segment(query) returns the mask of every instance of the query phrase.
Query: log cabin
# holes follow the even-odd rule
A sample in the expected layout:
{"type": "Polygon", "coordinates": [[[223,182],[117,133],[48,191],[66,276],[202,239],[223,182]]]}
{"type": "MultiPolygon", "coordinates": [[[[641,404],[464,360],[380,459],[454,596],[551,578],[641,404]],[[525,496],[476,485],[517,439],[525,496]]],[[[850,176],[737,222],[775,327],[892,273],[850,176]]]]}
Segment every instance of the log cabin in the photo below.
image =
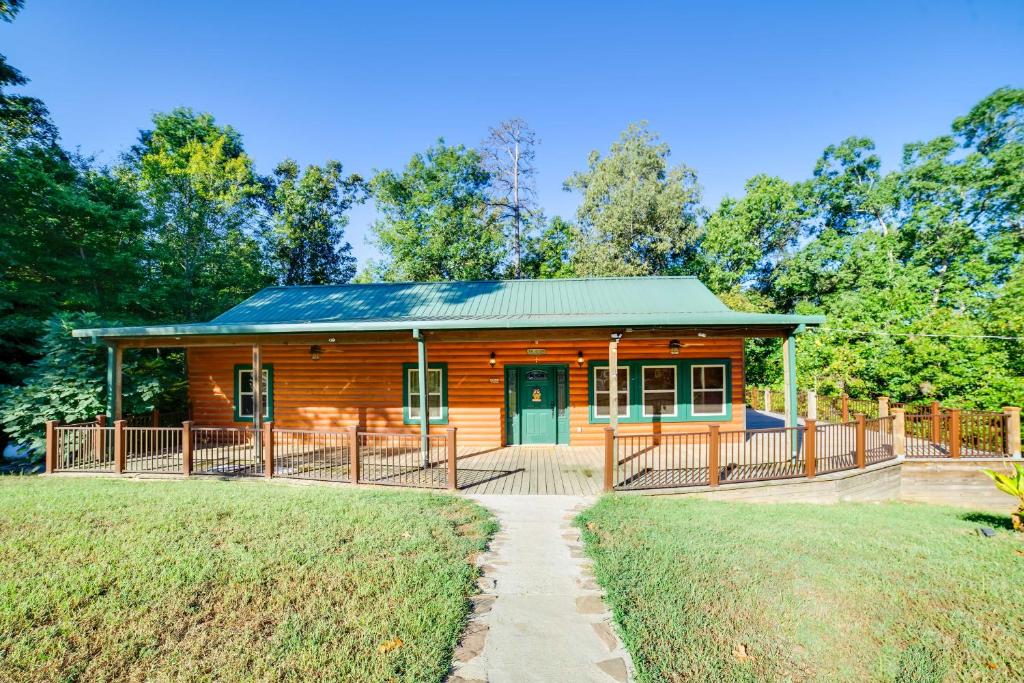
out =
{"type": "Polygon", "coordinates": [[[655,429],[705,431],[711,424],[744,429],[744,339],[751,337],[782,337],[786,392],[793,392],[786,423],[796,425],[795,336],[825,321],[821,316],[740,312],[731,310],[693,277],[624,277],[578,279],[358,284],[268,287],[209,322],[77,330],[73,333],[108,346],[108,411],[111,421],[121,418],[121,357],[126,348],[183,347],[187,352],[189,416],[197,425],[258,427],[266,421],[291,429],[330,430],[354,426],[428,434],[456,426],[460,445],[484,449],[513,445],[597,445],[608,427],[622,434],[655,429]]]}

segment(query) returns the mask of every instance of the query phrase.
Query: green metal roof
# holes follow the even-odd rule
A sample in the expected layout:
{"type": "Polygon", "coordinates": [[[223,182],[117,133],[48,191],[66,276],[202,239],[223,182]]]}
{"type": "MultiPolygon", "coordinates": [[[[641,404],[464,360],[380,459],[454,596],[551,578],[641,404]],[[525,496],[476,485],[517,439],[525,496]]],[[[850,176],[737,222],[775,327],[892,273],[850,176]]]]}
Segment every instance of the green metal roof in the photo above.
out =
{"type": "Polygon", "coordinates": [[[732,311],[694,277],[637,277],[615,278],[409,283],[390,283],[273,287],[266,288],[208,323],[76,330],[75,337],[123,337],[400,330],[592,327],[703,326],[777,327],[822,324],[823,316],[748,313],[732,311]]]}

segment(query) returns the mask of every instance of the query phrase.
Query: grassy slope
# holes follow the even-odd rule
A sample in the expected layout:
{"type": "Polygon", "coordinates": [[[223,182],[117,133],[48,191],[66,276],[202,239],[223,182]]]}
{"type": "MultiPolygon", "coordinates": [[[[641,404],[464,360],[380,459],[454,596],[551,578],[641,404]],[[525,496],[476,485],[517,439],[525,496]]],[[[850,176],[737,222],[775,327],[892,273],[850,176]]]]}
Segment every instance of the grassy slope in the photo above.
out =
{"type": "Polygon", "coordinates": [[[855,681],[1024,680],[1020,601],[1024,577],[1024,545],[1003,527],[991,540],[976,534],[979,525],[1004,525],[1003,520],[952,509],[901,504],[822,506],[800,505],[758,505],[608,496],[579,519],[600,583],[606,588],[623,637],[633,655],[641,681],[761,681],[772,680],[855,681]]]}
{"type": "Polygon", "coordinates": [[[481,508],[456,498],[412,492],[370,491],[213,481],[128,482],[28,477],[0,479],[0,680],[267,680],[426,681],[443,679],[466,614],[476,572],[466,559],[483,547],[495,524],[481,508]]]}

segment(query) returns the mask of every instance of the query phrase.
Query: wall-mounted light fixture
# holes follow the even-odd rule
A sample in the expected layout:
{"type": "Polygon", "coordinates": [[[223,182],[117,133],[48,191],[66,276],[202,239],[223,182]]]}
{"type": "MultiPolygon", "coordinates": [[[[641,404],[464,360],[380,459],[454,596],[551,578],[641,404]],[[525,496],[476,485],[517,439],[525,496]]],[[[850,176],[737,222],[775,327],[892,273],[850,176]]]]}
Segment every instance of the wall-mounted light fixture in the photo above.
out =
{"type": "Polygon", "coordinates": [[[495,352],[491,351],[489,359],[489,363],[490,367],[494,368],[496,364],[496,356],[495,352]]]}
{"type": "Polygon", "coordinates": [[[310,358],[314,361],[319,360],[322,349],[319,345],[312,345],[309,350],[310,354],[310,358]]]}
{"type": "Polygon", "coordinates": [[[681,345],[678,339],[672,339],[668,345],[669,351],[671,355],[678,355],[680,351],[681,345]]]}
{"type": "Polygon", "coordinates": [[[336,338],[332,337],[330,338],[328,338],[328,342],[333,343],[337,342],[336,341],[336,338]]]}
{"type": "Polygon", "coordinates": [[[704,332],[699,332],[698,331],[697,336],[701,338],[706,338],[707,336],[708,335],[704,332]]]}
{"type": "Polygon", "coordinates": [[[578,366],[582,367],[584,363],[584,357],[583,352],[584,351],[580,350],[578,352],[576,361],[578,366]]]}

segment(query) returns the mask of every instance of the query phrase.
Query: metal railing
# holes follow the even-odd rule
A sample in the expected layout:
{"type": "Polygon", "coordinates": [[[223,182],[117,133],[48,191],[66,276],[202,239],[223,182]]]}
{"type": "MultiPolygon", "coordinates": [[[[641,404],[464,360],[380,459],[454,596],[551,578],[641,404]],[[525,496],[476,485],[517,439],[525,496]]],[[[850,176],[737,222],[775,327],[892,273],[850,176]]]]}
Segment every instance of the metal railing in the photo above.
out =
{"type": "Polygon", "coordinates": [[[274,471],[272,476],[289,478],[347,482],[351,480],[350,473],[351,431],[324,431],[281,429],[272,429],[274,471]]]}
{"type": "Polygon", "coordinates": [[[807,471],[803,452],[803,428],[778,428],[720,432],[719,482],[738,482],[761,481],[804,476],[807,471]]]}
{"type": "Polygon", "coordinates": [[[627,489],[670,488],[693,485],[705,485],[709,481],[708,458],[708,433],[683,433],[679,434],[661,434],[619,435],[618,440],[618,458],[614,476],[617,488],[627,489]]]}

